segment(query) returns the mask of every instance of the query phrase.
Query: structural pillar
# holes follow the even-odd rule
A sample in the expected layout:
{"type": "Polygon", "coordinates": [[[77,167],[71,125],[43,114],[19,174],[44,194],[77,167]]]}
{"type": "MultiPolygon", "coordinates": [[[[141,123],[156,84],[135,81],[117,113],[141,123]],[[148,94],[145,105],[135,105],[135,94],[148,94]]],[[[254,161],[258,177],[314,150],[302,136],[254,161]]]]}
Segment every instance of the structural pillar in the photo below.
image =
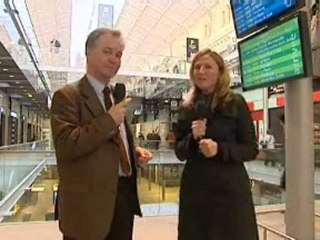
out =
{"type": "Polygon", "coordinates": [[[269,109],[268,98],[268,88],[266,87],[267,88],[263,88],[263,138],[261,139],[265,139],[267,134],[267,131],[269,127],[269,112],[268,107],[269,109]]]}
{"type": "Polygon", "coordinates": [[[286,176],[286,210],[285,214],[286,228],[286,233],[292,237],[301,240],[315,240],[314,203],[314,151],[313,106],[313,99],[312,78],[305,78],[298,80],[292,81],[285,84],[285,94],[286,98],[285,115],[285,126],[286,176]]]}

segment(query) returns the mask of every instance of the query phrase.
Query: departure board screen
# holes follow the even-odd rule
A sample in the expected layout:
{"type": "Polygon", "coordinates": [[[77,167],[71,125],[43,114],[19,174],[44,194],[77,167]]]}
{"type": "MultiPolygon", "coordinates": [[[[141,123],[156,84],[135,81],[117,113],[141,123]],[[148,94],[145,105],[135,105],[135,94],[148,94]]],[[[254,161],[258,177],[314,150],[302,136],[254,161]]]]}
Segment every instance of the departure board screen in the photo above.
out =
{"type": "Polygon", "coordinates": [[[246,35],[258,29],[271,21],[275,20],[278,17],[294,10],[304,5],[304,0],[249,0],[231,0],[232,11],[234,19],[235,27],[238,38],[244,37],[246,35]]]}
{"type": "MultiPolygon", "coordinates": [[[[305,60],[305,47],[303,43],[303,36],[309,34],[302,34],[301,21],[301,16],[299,15],[284,22],[277,26],[249,38],[239,43],[240,67],[241,71],[242,89],[247,90],[272,85],[287,80],[305,76],[307,75],[306,71],[305,60]]],[[[305,15],[303,20],[307,21],[305,15]]]]}

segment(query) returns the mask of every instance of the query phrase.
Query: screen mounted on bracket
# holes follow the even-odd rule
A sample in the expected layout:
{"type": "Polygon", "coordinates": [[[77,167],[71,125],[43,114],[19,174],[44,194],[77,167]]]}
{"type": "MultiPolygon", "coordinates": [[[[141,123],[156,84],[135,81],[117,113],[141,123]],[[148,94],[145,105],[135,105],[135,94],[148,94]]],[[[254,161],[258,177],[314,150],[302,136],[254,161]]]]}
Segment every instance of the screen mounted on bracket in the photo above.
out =
{"type": "Polygon", "coordinates": [[[270,23],[275,22],[280,17],[292,13],[305,6],[305,0],[231,0],[230,3],[233,16],[236,33],[238,38],[242,38],[251,33],[259,29],[264,27],[270,23]]]}
{"type": "Polygon", "coordinates": [[[243,90],[249,90],[274,85],[287,81],[310,76],[312,72],[311,52],[309,32],[308,28],[307,17],[303,11],[291,17],[276,24],[238,43],[241,77],[242,86],[243,90]]]}

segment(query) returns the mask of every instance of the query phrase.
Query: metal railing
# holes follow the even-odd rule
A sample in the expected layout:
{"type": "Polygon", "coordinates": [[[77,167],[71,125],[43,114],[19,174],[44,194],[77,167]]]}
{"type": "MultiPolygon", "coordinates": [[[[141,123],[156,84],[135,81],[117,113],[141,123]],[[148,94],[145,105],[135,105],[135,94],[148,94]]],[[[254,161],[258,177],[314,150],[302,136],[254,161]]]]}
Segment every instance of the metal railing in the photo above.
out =
{"type": "Polygon", "coordinates": [[[24,193],[27,188],[33,183],[39,174],[45,166],[45,164],[46,160],[43,160],[13,189],[0,201],[0,222],[1,222],[4,216],[9,216],[12,214],[10,210],[20,198],[24,193]]]}
{"type": "MultiPolygon", "coordinates": [[[[262,240],[268,240],[268,233],[271,233],[286,240],[295,240],[295,238],[291,237],[288,235],[270,227],[265,224],[261,223],[262,222],[257,221],[258,227],[262,229],[262,240]]],[[[278,208],[278,206],[276,209],[260,210],[256,211],[257,216],[258,215],[261,215],[275,213],[284,213],[285,209],[283,205],[282,207],[278,208]]]]}
{"type": "Polygon", "coordinates": [[[267,240],[268,238],[268,232],[272,233],[286,240],[296,240],[296,239],[289,236],[281,232],[266,225],[258,221],[257,224],[258,222],[258,227],[262,228],[262,240],[267,240]]]}
{"type": "MultiPolygon", "coordinates": [[[[184,163],[170,157],[174,150],[170,148],[169,142],[162,141],[159,145],[159,149],[153,149],[154,146],[151,143],[151,148],[150,150],[154,153],[155,157],[154,161],[152,161],[147,169],[144,169],[144,175],[139,174],[139,179],[143,178],[145,183],[146,183],[150,186],[144,190],[146,194],[146,200],[149,193],[150,195],[151,186],[156,187],[159,194],[159,198],[157,198],[158,204],[166,202],[172,196],[166,196],[166,188],[171,186],[173,184],[173,177],[167,176],[165,173],[165,169],[161,169],[166,165],[171,165],[173,164],[181,167],[184,163]]],[[[38,164],[41,163],[41,164],[37,166],[43,166],[44,164],[49,167],[56,164],[54,151],[40,151],[42,150],[31,151],[11,150],[8,149],[0,151],[4,157],[5,155],[6,164],[10,163],[15,165],[21,163],[21,160],[25,164],[34,164],[31,158],[36,155],[40,160],[40,157],[45,162],[37,160],[38,164]],[[23,161],[19,158],[23,155],[23,161]],[[19,159],[15,159],[17,156],[19,159]]],[[[260,235],[262,240],[266,240],[272,236],[268,235],[276,235],[276,236],[286,240],[295,240],[295,239],[275,229],[264,224],[265,223],[258,222],[258,226],[260,230],[260,235]]],[[[257,214],[263,214],[281,212],[283,211],[283,206],[282,209],[257,211],[257,214]]],[[[8,215],[8,207],[5,211],[1,211],[3,215],[8,215]]],[[[149,146],[150,141],[144,141],[143,143],[149,146]]],[[[178,170],[177,173],[181,173],[178,170]]],[[[28,185],[32,185],[29,182],[28,185]]],[[[25,190],[25,187],[21,188],[25,190]]],[[[14,148],[17,149],[17,146],[14,148]]]]}
{"type": "Polygon", "coordinates": [[[1,146],[0,149],[1,151],[6,150],[4,151],[19,150],[31,150],[29,151],[36,150],[47,150],[49,142],[46,140],[37,140],[39,141],[35,141],[23,143],[10,145],[5,146],[1,146]]]}

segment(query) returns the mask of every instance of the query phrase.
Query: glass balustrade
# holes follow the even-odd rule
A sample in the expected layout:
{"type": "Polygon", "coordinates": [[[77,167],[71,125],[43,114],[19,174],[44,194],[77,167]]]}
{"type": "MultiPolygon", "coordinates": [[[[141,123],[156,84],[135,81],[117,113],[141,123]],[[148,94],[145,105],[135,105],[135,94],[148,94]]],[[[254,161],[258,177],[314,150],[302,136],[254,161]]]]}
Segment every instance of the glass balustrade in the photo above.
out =
{"type": "MultiPolygon", "coordinates": [[[[0,148],[0,218],[2,222],[46,221],[54,219],[54,200],[56,196],[58,188],[58,176],[55,153],[54,151],[48,151],[48,143],[45,141],[39,141],[26,144],[23,144],[0,148]]],[[[137,178],[140,200],[144,216],[174,215],[178,214],[180,180],[184,166],[184,162],[179,161],[174,154],[174,143],[169,141],[163,141],[137,140],[136,143],[151,150],[154,154],[154,158],[147,167],[138,169],[138,178],[137,178]]],[[[284,156],[282,147],[274,149],[261,149],[259,154],[256,160],[245,163],[247,171],[252,183],[252,189],[254,201],[256,205],[267,205],[281,203],[284,201],[283,196],[283,191],[279,186],[284,167],[284,156]]],[[[317,192],[317,180],[315,186],[317,192]]],[[[318,170],[315,175],[318,176],[318,170]]]]}

